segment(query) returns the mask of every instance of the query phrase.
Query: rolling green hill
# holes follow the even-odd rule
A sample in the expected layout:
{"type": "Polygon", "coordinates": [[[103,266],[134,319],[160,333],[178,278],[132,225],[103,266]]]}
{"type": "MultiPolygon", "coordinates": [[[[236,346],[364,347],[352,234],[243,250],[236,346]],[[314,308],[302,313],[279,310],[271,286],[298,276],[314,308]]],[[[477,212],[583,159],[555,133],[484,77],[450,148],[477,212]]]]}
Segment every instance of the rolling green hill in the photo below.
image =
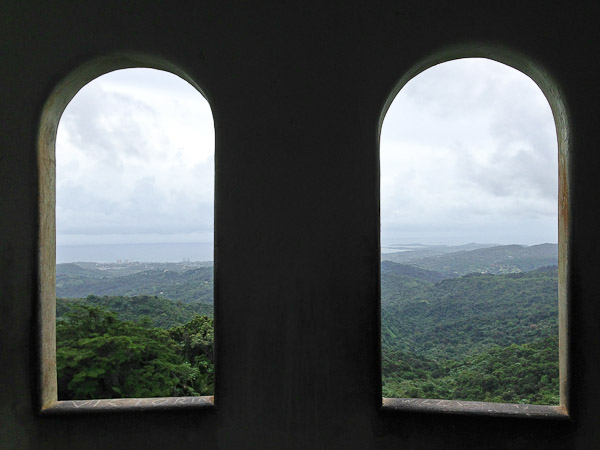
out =
{"type": "Polygon", "coordinates": [[[411,351],[429,356],[459,357],[470,351],[492,345],[508,346],[514,344],[521,344],[557,334],[558,285],[556,266],[531,272],[504,275],[474,274],[452,279],[447,279],[435,284],[413,279],[411,285],[405,280],[392,279],[382,280],[382,329],[383,345],[393,350],[411,351]]]}
{"type": "Polygon", "coordinates": [[[401,275],[416,278],[422,280],[433,282],[438,282],[448,277],[438,272],[417,267],[412,265],[402,264],[384,260],[381,263],[381,268],[382,278],[391,275],[401,275]]]}
{"type": "Polygon", "coordinates": [[[57,316],[59,320],[76,305],[85,305],[97,307],[116,313],[120,320],[139,322],[148,317],[152,325],[161,328],[168,328],[184,324],[193,318],[196,314],[212,317],[213,313],[212,305],[201,303],[185,303],[160,297],[143,295],[130,297],[122,296],[100,296],[91,295],[86,298],[76,299],[57,298],[57,316]]]}
{"type": "Polygon", "coordinates": [[[558,278],[556,265],[528,272],[502,275],[484,274],[472,274],[435,283],[400,275],[387,275],[382,270],[382,349],[383,391],[385,396],[435,398],[487,401],[558,404],[558,352],[557,348],[558,278]]]}
{"type": "MultiPolygon", "coordinates": [[[[381,264],[381,318],[383,394],[392,397],[415,397],[553,404],[558,402],[557,298],[558,286],[555,245],[545,244],[536,246],[497,246],[466,251],[448,252],[400,263],[383,260],[381,264]]],[[[212,316],[213,302],[213,271],[211,266],[190,267],[183,263],[147,263],[107,264],[61,264],[57,269],[57,296],[57,310],[58,321],[76,305],[101,308],[117,313],[119,320],[147,323],[163,329],[188,323],[197,314],[212,316]]]]}
{"type": "Polygon", "coordinates": [[[382,255],[382,258],[392,261],[406,264],[441,273],[446,277],[456,277],[476,272],[481,273],[501,274],[527,272],[540,267],[558,265],[558,244],[542,244],[532,246],[510,245],[482,248],[474,250],[440,253],[423,257],[422,251],[416,252],[405,252],[382,255]]]}
{"type": "Polygon", "coordinates": [[[160,296],[187,303],[202,303],[211,304],[213,300],[213,267],[200,267],[182,272],[167,270],[148,270],[119,276],[115,275],[101,277],[95,272],[87,270],[79,275],[73,275],[74,270],[70,268],[72,273],[62,276],[57,276],[57,296],[67,298],[83,298],[89,295],[106,296],[132,296],[141,295],[160,296]]]}

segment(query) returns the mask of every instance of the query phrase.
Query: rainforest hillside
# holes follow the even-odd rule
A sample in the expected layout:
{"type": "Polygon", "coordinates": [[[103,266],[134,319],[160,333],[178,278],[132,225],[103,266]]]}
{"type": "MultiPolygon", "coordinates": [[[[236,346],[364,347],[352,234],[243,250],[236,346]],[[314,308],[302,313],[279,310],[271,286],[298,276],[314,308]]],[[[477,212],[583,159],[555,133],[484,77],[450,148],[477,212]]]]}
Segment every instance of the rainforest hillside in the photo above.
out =
{"type": "MultiPolygon", "coordinates": [[[[558,404],[557,246],[550,244],[534,246],[498,246],[471,244],[454,248],[445,246],[422,246],[411,244],[416,250],[381,255],[382,393],[388,397],[414,397],[547,404],[558,404]]],[[[212,390],[212,351],[205,345],[195,353],[189,351],[192,342],[208,342],[197,334],[206,334],[206,323],[212,327],[213,279],[212,267],[203,263],[74,263],[57,265],[57,337],[60,386],[67,398],[93,398],[97,395],[130,396],[136,374],[146,373],[145,365],[169,374],[160,389],[146,386],[148,395],[194,395],[212,390]],[[119,355],[135,354],[136,362],[111,362],[109,348],[119,348],[119,355]],[[134,367],[125,379],[115,379],[117,366],[134,367]],[[201,324],[203,331],[189,329],[187,337],[173,330],[201,324]],[[154,342],[157,350],[143,353],[143,339],[154,342]],[[91,389],[101,378],[103,385],[102,394],[91,389]],[[103,355],[95,369],[93,355],[103,355]],[[201,384],[192,381],[203,376],[201,384]],[[161,362],[152,360],[161,354],[161,362]],[[110,380],[117,380],[113,390],[110,380]]]]}

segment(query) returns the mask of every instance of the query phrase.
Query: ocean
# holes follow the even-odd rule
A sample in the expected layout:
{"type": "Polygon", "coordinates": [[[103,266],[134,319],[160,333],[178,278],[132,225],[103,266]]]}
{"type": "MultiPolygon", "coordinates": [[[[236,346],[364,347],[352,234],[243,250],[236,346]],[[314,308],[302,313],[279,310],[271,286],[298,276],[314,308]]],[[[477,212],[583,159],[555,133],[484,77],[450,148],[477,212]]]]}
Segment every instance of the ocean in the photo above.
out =
{"type": "Polygon", "coordinates": [[[213,243],[158,243],[154,244],[116,244],[94,245],[57,245],[57,263],[82,262],[110,262],[125,261],[158,262],[205,261],[214,261],[213,243]]]}

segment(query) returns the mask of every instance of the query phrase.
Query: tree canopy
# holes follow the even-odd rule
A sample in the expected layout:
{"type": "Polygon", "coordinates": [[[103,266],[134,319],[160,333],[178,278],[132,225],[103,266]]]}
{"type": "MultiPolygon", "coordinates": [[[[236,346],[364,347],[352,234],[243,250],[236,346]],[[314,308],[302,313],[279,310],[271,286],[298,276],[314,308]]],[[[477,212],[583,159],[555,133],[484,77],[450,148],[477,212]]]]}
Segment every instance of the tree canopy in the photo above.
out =
{"type": "Polygon", "coordinates": [[[149,320],[143,320],[139,323],[119,320],[116,314],[98,307],[86,305],[76,305],[57,324],[57,369],[59,396],[60,400],[133,397],[149,397],[203,395],[211,395],[213,387],[213,335],[206,330],[212,327],[212,319],[204,316],[196,316],[183,327],[193,343],[191,352],[185,349],[191,345],[176,338],[184,335],[180,332],[151,327],[149,320]]]}

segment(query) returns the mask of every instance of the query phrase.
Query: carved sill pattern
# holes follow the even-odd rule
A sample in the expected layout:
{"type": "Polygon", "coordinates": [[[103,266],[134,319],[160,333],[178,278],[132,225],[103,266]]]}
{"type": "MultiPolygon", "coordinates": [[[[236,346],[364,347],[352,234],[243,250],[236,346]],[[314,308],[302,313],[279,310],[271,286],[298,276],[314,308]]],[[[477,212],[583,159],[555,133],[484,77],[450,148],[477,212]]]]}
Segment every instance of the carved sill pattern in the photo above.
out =
{"type": "Polygon", "coordinates": [[[446,413],[464,415],[484,415],[504,417],[523,417],[543,419],[555,419],[568,420],[569,416],[564,408],[560,406],[532,405],[479,402],[451,400],[423,399],[409,398],[383,398],[382,409],[386,411],[412,412],[433,413],[446,413]]]}
{"type": "Polygon", "coordinates": [[[79,400],[59,401],[43,409],[41,414],[73,414],[86,413],[109,412],[142,411],[176,410],[187,409],[197,409],[210,408],[214,407],[214,398],[211,396],[200,396],[196,397],[171,397],[149,398],[104,399],[92,400],[79,400]]]}

